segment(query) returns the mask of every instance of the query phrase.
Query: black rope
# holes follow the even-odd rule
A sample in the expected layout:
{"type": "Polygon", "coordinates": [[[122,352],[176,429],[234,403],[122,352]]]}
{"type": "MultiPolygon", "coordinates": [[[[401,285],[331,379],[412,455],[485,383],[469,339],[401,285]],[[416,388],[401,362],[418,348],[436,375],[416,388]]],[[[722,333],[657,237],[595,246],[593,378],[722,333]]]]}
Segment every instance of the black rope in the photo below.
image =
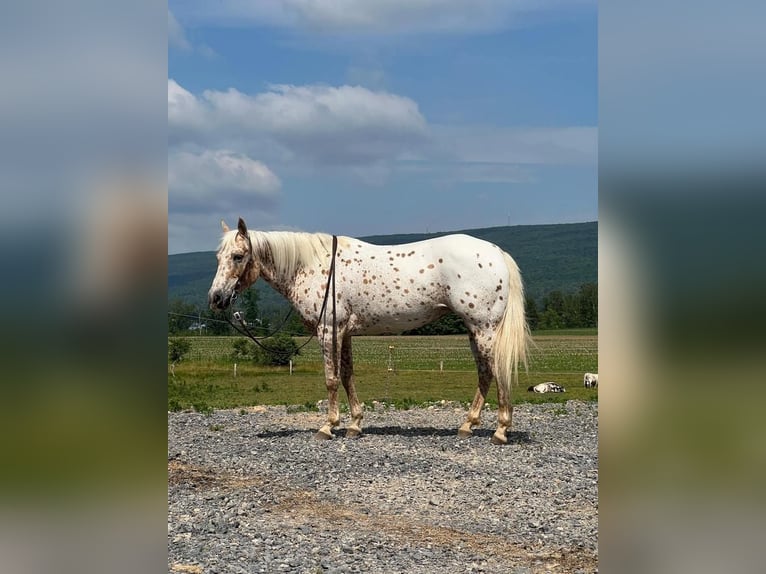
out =
{"type": "MultiPolygon", "coordinates": [[[[337,329],[336,306],[336,293],[335,270],[335,254],[337,247],[337,237],[333,234],[333,255],[330,270],[332,285],[333,311],[332,347],[333,359],[333,374],[336,379],[338,375],[337,352],[337,329]]],[[[328,276],[328,283],[330,279],[328,276]]]]}

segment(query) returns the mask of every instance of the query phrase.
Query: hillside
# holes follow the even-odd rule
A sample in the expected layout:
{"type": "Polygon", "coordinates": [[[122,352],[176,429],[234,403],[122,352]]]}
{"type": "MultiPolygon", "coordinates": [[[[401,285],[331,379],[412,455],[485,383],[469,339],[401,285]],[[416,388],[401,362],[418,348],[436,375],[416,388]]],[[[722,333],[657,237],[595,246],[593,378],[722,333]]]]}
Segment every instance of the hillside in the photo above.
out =
{"type": "MultiPolygon", "coordinates": [[[[585,223],[495,227],[425,234],[379,235],[359,238],[371,243],[380,244],[397,244],[418,241],[451,233],[463,233],[495,243],[513,256],[522,271],[527,293],[539,302],[550,291],[574,292],[585,282],[597,282],[597,250],[598,222],[585,223]]],[[[170,255],[168,259],[168,300],[179,299],[203,307],[217,264],[215,253],[211,251],[170,255]]],[[[266,316],[279,311],[286,305],[285,300],[261,280],[256,284],[260,297],[260,309],[266,316]]]]}

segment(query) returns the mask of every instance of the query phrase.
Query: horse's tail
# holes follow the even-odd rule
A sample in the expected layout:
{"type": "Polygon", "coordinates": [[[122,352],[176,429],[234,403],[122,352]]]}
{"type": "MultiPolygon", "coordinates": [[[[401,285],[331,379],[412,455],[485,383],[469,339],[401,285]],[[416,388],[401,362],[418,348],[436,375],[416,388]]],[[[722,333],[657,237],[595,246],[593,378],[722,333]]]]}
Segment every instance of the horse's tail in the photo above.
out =
{"type": "Polygon", "coordinates": [[[503,316],[496,329],[493,348],[493,362],[494,372],[498,385],[504,385],[510,398],[512,382],[518,384],[519,364],[523,363],[526,371],[529,339],[530,335],[525,315],[525,306],[524,289],[520,272],[516,262],[505,252],[503,253],[509,276],[509,282],[508,299],[503,316]]]}

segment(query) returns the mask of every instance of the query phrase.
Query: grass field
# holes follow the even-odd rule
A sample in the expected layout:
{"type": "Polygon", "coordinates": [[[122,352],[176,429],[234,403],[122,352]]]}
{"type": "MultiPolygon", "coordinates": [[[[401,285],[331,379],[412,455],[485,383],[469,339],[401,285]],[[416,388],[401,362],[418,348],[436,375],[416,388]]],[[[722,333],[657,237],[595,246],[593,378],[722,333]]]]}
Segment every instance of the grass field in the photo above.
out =
{"type": "MultiPolygon", "coordinates": [[[[236,408],[262,404],[298,405],[302,408],[314,408],[317,401],[326,398],[321,352],[316,341],[311,341],[294,360],[293,374],[288,367],[267,367],[238,363],[236,377],[231,356],[233,342],[238,337],[189,337],[192,347],[188,355],[168,373],[168,410],[192,408],[202,411],[218,408],[236,408]]],[[[476,389],[476,372],[467,337],[460,336],[357,337],[353,339],[356,387],[360,400],[368,403],[374,400],[389,402],[399,407],[405,407],[444,400],[469,403],[476,389]]],[[[562,402],[570,399],[597,400],[597,390],[582,388],[583,372],[598,372],[597,335],[595,330],[535,332],[528,373],[522,371],[518,387],[514,387],[514,402],[562,402]],[[552,380],[566,387],[567,393],[539,395],[526,390],[529,385],[552,380]]],[[[488,404],[497,404],[494,387],[488,397],[488,404]]],[[[295,338],[299,345],[306,339],[295,338]]]]}

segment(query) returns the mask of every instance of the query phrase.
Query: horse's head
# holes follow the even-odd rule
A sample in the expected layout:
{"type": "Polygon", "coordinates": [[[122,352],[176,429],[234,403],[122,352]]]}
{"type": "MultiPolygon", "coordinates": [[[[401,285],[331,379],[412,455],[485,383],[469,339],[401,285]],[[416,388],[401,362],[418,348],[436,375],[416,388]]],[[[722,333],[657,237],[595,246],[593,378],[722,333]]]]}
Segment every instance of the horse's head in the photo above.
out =
{"type": "Polygon", "coordinates": [[[211,309],[226,309],[240,292],[252,285],[258,278],[260,269],[254,253],[251,240],[245,222],[239,217],[237,232],[230,231],[227,225],[222,221],[224,236],[217,254],[218,264],[217,272],[208,294],[208,301],[211,309]]]}

